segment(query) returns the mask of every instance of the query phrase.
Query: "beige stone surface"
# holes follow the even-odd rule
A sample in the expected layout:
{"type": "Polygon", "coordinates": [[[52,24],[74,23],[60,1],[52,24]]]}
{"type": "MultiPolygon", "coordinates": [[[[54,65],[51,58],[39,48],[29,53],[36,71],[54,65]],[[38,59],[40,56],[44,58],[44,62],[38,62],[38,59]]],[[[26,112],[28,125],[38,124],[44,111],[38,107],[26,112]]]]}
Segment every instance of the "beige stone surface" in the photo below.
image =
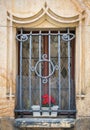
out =
{"type": "Polygon", "coordinates": [[[20,27],[29,28],[44,28],[42,29],[48,28],[52,28],[73,27],[76,29],[76,33],[75,58],[75,77],[76,97],[77,117],[84,116],[90,116],[90,1],[88,0],[53,0],[51,3],[51,0],[37,0],[32,0],[34,1],[26,0],[0,0],[0,12],[0,99],[0,116],[13,116],[14,114],[14,99],[12,97],[13,92],[15,94],[16,83],[17,67],[18,69],[17,62],[18,64],[17,53],[17,46],[15,37],[16,35],[16,29],[20,27]],[[7,92],[9,96],[9,99],[5,98],[7,97],[7,92]],[[84,98],[82,98],[82,95],[84,95],[84,98]]]}

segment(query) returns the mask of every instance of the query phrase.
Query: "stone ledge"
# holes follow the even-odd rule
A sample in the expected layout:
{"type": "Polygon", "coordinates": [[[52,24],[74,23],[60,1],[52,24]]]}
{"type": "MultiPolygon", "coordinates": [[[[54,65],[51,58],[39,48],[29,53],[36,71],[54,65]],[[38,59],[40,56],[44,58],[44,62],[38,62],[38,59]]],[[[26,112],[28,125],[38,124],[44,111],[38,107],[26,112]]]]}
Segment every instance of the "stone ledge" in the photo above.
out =
{"type": "Polygon", "coordinates": [[[34,127],[43,128],[70,128],[74,127],[75,123],[75,119],[71,118],[17,118],[19,119],[15,119],[14,125],[16,126],[14,127],[25,128],[36,128],[34,127]]]}

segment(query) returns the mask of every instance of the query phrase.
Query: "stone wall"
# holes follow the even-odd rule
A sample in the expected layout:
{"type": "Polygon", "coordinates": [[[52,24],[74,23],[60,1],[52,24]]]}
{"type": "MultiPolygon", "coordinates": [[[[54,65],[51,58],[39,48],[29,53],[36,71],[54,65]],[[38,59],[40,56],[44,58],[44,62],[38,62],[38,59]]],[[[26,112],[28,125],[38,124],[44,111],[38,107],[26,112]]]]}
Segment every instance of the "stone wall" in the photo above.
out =
{"type": "Polygon", "coordinates": [[[10,115],[11,117],[14,116],[14,110],[13,112],[15,105],[14,107],[15,102],[12,98],[11,100],[7,98],[6,100],[6,98],[2,98],[1,100],[0,98],[0,117],[5,116],[6,117],[10,115]]]}
{"type": "Polygon", "coordinates": [[[0,32],[0,117],[6,117],[1,119],[0,124],[1,122],[0,129],[3,130],[9,129],[13,129],[13,127],[12,123],[7,123],[12,120],[9,120],[5,119],[7,117],[14,117],[15,100],[16,90],[16,78],[18,67],[18,57],[16,40],[16,36],[17,28],[21,28],[22,27],[26,29],[27,31],[27,28],[34,28],[32,29],[40,28],[44,29],[53,28],[64,28],[71,27],[75,28],[76,32],[75,57],[75,77],[76,99],[76,105],[77,113],[76,117],[77,121],[75,126],[75,130],[88,130],[90,129],[89,122],[90,118],[84,119],[85,118],[81,119],[83,117],[90,117],[90,1],[88,0],[66,0],[62,1],[58,0],[53,0],[51,3],[51,0],[37,0],[33,0],[32,2],[29,0],[0,0],[0,32]],[[6,122],[6,125],[3,125],[4,122],[6,122]]]}

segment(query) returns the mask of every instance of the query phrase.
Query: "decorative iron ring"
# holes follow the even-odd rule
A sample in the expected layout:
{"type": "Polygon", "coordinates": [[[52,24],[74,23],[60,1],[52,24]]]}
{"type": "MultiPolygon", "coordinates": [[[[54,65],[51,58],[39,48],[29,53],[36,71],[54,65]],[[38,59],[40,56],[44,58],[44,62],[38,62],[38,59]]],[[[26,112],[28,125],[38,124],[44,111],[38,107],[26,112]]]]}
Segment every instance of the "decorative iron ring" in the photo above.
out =
{"type": "Polygon", "coordinates": [[[71,33],[67,33],[62,35],[62,39],[65,41],[70,41],[75,38],[75,35],[71,33]],[[71,35],[71,39],[70,37],[71,35]]]}
{"type": "Polygon", "coordinates": [[[38,77],[45,79],[46,79],[53,75],[53,74],[55,70],[55,68],[53,62],[49,60],[45,59],[43,60],[41,60],[36,63],[35,68],[35,73],[36,73],[38,77]],[[53,70],[52,71],[48,76],[44,76],[40,75],[37,71],[37,67],[39,63],[41,63],[42,62],[47,62],[51,64],[53,70]]]}
{"type": "Polygon", "coordinates": [[[48,81],[47,77],[46,79],[45,77],[42,81],[43,84],[47,83],[48,81]]]}
{"type": "Polygon", "coordinates": [[[24,42],[28,40],[28,36],[25,34],[18,34],[16,37],[17,40],[21,42],[24,42]]]}

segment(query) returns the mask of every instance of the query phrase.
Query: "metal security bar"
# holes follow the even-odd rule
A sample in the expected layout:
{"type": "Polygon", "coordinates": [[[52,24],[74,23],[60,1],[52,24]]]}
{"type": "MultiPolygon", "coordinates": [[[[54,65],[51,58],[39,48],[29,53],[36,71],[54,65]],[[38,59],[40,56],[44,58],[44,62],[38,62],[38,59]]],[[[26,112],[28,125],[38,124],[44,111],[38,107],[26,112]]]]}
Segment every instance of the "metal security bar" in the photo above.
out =
{"type": "Polygon", "coordinates": [[[25,32],[21,29],[20,33],[16,35],[16,38],[18,42],[18,44],[20,44],[19,58],[20,62],[19,67],[19,74],[17,77],[17,99],[15,112],[18,113],[23,113],[23,115],[26,113],[33,115],[34,112],[40,112],[39,116],[43,116],[43,113],[47,112],[49,116],[51,116],[53,111],[58,113],[57,115],[65,113],[63,114],[67,115],[69,113],[74,113],[76,112],[75,107],[75,96],[74,79],[72,79],[72,74],[71,74],[73,66],[72,61],[72,52],[72,45],[72,41],[75,37],[75,34],[71,32],[69,28],[65,31],[59,31],[61,30],[55,31],[56,30],[52,31],[51,30],[47,31],[40,31],[42,30],[36,31],[30,31],[29,33],[25,32]],[[53,109],[56,105],[57,109],[53,109]],[[46,107],[49,109],[45,110],[47,109],[42,109],[46,107]],[[36,107],[36,109],[32,108],[36,107]]]}
{"type": "Polygon", "coordinates": [[[59,71],[58,69],[59,73],[58,71],[59,75],[58,73],[59,77],[59,108],[61,108],[60,104],[61,100],[61,69],[60,56],[60,31],[58,31],[58,63],[59,71]]]}
{"type": "Polygon", "coordinates": [[[31,64],[31,60],[32,48],[31,50],[32,46],[32,32],[29,33],[31,34],[29,38],[30,42],[29,47],[29,100],[32,105],[31,94],[31,69],[30,71],[31,64]]]}
{"type": "MultiPolygon", "coordinates": [[[[39,31],[39,62],[41,59],[41,31],[39,31]]],[[[40,110],[42,106],[41,101],[42,91],[41,87],[42,83],[41,82],[41,78],[39,79],[40,91],[40,110]]],[[[39,66],[40,76],[41,74],[41,63],[39,66]]]]}

